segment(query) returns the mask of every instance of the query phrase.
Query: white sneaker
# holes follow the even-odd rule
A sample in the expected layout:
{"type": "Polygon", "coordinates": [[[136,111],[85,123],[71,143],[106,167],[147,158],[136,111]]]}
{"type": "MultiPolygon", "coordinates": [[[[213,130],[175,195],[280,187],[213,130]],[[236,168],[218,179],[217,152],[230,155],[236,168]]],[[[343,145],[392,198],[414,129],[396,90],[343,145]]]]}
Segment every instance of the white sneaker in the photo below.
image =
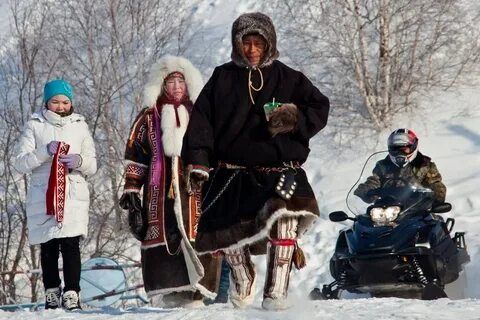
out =
{"type": "Polygon", "coordinates": [[[62,304],[65,309],[70,310],[74,310],[81,309],[79,298],[79,296],[77,292],[73,290],[69,290],[63,294],[62,300],[62,304]]]}
{"type": "Polygon", "coordinates": [[[262,303],[262,308],[266,310],[273,311],[278,311],[285,310],[291,307],[286,298],[275,298],[265,297],[262,303]]]}
{"type": "Polygon", "coordinates": [[[55,309],[59,307],[60,307],[61,301],[61,290],[58,286],[57,288],[49,288],[45,290],[45,309],[55,309]]]}

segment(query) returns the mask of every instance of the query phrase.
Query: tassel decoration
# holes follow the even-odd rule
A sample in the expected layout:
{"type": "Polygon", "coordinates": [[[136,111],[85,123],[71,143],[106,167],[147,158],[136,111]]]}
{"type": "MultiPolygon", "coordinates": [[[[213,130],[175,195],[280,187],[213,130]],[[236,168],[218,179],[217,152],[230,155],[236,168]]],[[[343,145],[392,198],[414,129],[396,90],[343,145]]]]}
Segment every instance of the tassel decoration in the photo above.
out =
{"type": "Polygon", "coordinates": [[[174,185],[173,179],[172,182],[171,181],[168,194],[168,198],[171,199],[175,199],[175,194],[174,187],[173,183],[174,185]]]}
{"type": "Polygon", "coordinates": [[[293,262],[297,270],[299,270],[305,267],[306,265],[306,258],[304,253],[302,249],[297,244],[294,251],[293,256],[293,262]]]}

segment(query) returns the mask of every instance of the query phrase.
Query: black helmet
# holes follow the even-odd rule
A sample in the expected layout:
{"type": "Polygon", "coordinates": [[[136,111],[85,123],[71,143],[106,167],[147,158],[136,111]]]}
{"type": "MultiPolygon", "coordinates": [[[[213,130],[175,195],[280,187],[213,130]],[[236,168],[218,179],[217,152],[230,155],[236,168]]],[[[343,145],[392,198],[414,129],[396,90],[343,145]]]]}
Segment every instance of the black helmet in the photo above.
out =
{"type": "Polygon", "coordinates": [[[388,146],[389,156],[392,162],[399,167],[404,167],[415,158],[418,152],[418,139],[416,135],[412,130],[404,128],[399,129],[391,133],[388,139],[388,146]]]}

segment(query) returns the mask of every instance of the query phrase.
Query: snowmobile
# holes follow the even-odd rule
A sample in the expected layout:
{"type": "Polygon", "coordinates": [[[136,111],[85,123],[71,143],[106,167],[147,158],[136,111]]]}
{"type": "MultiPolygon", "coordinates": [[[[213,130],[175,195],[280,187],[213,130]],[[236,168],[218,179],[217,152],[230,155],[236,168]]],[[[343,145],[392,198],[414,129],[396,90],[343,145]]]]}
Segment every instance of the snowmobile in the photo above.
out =
{"type": "Polygon", "coordinates": [[[449,217],[446,221],[438,214],[450,211],[452,205],[448,203],[435,204],[432,190],[426,188],[413,186],[405,181],[393,181],[393,183],[382,188],[370,191],[370,195],[378,197],[376,201],[368,207],[365,214],[349,217],[344,211],[336,211],[329,214],[330,221],[337,222],[352,220],[354,224],[349,229],[340,231],[333,256],[330,261],[330,274],[336,280],[320,289],[316,288],[309,294],[312,300],[327,299],[339,299],[345,291],[357,294],[368,294],[373,297],[395,297],[431,300],[448,296],[445,291],[447,286],[453,287],[454,282],[466,281],[464,266],[470,259],[467,249],[464,232],[456,232],[452,237],[452,232],[455,220],[449,217]]]}

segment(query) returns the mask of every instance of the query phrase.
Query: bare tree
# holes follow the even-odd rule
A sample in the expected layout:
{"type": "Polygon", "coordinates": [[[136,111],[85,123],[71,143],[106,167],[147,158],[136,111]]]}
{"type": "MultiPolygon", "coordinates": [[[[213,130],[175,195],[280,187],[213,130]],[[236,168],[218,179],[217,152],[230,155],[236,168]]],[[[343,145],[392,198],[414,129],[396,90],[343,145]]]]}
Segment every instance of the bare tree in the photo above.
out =
{"type": "Polygon", "coordinates": [[[1,210],[0,255],[1,265],[0,285],[2,289],[0,295],[0,302],[4,303],[14,301],[19,294],[27,294],[34,302],[37,298],[38,280],[38,274],[28,274],[29,294],[25,292],[17,293],[17,287],[18,271],[24,269],[35,269],[39,268],[38,248],[34,246],[28,246],[25,202],[25,192],[29,182],[26,176],[19,175],[13,168],[13,148],[27,116],[32,112],[41,99],[42,85],[42,78],[48,77],[50,70],[44,68],[39,63],[42,59],[42,47],[45,33],[46,15],[41,13],[44,9],[42,3],[34,3],[27,6],[22,1],[12,0],[11,7],[13,22],[11,28],[13,36],[16,40],[14,46],[8,41],[3,44],[3,53],[0,65],[1,82],[0,97],[3,107],[0,113],[0,143],[4,146],[1,155],[0,189],[2,193],[1,210]]]}
{"type": "Polygon", "coordinates": [[[264,9],[271,12],[280,28],[283,53],[304,69],[309,71],[318,83],[327,88],[333,104],[333,113],[337,118],[335,122],[344,128],[356,123],[355,130],[367,129],[380,130],[389,126],[397,113],[413,110],[417,96],[434,88],[449,89],[479,63],[479,12],[471,10],[472,0],[459,1],[455,0],[402,0],[398,1],[384,0],[342,0],[322,1],[304,0],[300,1],[278,0],[264,9]]]}
{"type": "Polygon", "coordinates": [[[84,258],[96,256],[107,256],[125,261],[132,261],[131,248],[137,244],[122,225],[122,212],[118,206],[118,195],[123,183],[123,153],[129,129],[134,117],[142,107],[141,95],[147,72],[153,61],[166,53],[177,53],[185,47],[185,35],[190,26],[193,1],[188,3],[178,0],[87,0],[83,1],[65,0],[9,0],[13,19],[11,39],[5,42],[0,62],[0,96],[3,106],[0,110],[0,143],[8,147],[1,153],[0,172],[0,190],[3,199],[0,203],[0,269],[0,303],[9,303],[27,295],[35,302],[38,294],[38,273],[28,274],[29,292],[16,292],[21,279],[17,276],[22,269],[39,269],[38,248],[27,244],[25,193],[28,187],[28,176],[19,175],[13,168],[13,145],[31,113],[42,108],[42,91],[44,83],[53,78],[65,78],[74,85],[74,108],[86,117],[96,142],[98,172],[91,180],[91,199],[89,236],[83,242],[82,254],[84,258]]]}
{"type": "Polygon", "coordinates": [[[91,229],[95,235],[85,242],[85,246],[92,245],[94,255],[121,255],[129,237],[122,229],[121,217],[122,212],[118,205],[118,194],[123,182],[122,159],[129,128],[133,118],[141,107],[140,98],[146,72],[151,64],[158,56],[178,47],[171,35],[181,31],[184,26],[180,23],[188,14],[187,6],[182,1],[130,0],[112,0],[96,1],[90,0],[82,2],[65,1],[64,5],[55,7],[56,12],[70,18],[68,26],[53,23],[50,27],[58,33],[52,46],[62,59],[61,65],[67,77],[76,80],[75,87],[81,98],[82,103],[79,107],[92,125],[93,136],[97,143],[97,157],[99,164],[99,171],[92,190],[92,225],[97,227],[91,229]]]}

